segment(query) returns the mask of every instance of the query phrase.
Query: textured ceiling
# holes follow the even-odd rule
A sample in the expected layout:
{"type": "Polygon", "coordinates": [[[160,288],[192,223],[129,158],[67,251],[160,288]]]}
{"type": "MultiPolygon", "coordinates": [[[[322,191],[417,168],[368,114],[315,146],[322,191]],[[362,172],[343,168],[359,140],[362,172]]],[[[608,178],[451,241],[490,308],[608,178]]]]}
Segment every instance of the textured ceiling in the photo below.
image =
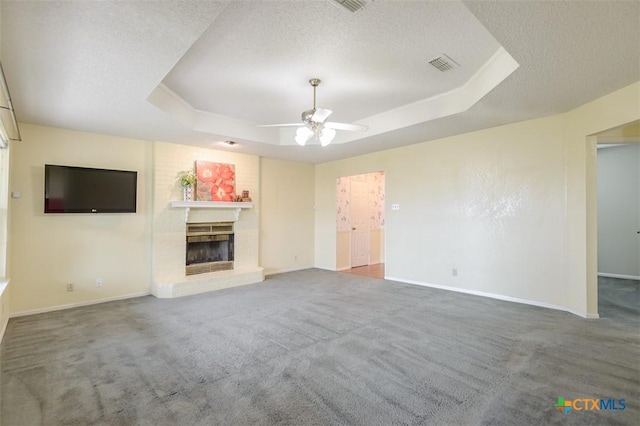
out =
{"type": "Polygon", "coordinates": [[[313,76],[324,79],[318,91],[318,103],[335,111],[332,120],[350,122],[458,87],[501,45],[521,66],[467,111],[343,144],[324,147],[274,146],[240,138],[235,150],[264,156],[318,163],[532,118],[563,112],[640,80],[640,1],[481,1],[445,2],[376,0],[354,15],[325,0],[263,2],[259,0],[235,1],[47,1],[1,1],[1,56],[19,121],[148,140],[158,140],[228,149],[217,141],[235,136],[194,131],[146,101],[161,82],[194,108],[255,123],[298,121],[299,112],[310,107],[312,92],[306,81],[313,76]],[[444,75],[426,65],[426,60],[443,52],[460,62],[461,67],[444,75]]]}
{"type": "Polygon", "coordinates": [[[111,1],[4,1],[0,2],[2,48],[1,57],[18,118],[22,122],[107,134],[151,140],[172,139],[177,141],[190,139],[183,126],[166,119],[166,115],[146,101],[147,96],[224,8],[227,2],[197,1],[111,1]]]}
{"type": "Polygon", "coordinates": [[[499,48],[499,44],[460,2],[377,2],[369,4],[361,13],[350,13],[326,1],[311,2],[235,2],[219,14],[215,22],[183,57],[164,80],[166,86],[195,108],[262,124],[298,121],[301,112],[312,107],[312,90],[308,82],[310,78],[318,77],[323,81],[318,89],[318,105],[334,110],[331,120],[355,121],[457,88],[466,82],[499,48]],[[444,73],[429,65],[427,61],[443,53],[451,57],[462,66],[444,73]],[[453,30],[464,27],[464,32],[453,30]]]}

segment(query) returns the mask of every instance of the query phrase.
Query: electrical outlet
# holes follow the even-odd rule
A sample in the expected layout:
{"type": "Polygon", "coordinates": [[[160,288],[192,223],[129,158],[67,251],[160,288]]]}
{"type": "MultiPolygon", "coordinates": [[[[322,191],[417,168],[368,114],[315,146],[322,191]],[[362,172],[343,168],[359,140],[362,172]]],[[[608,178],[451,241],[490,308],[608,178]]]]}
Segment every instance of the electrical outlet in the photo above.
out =
{"type": "Polygon", "coordinates": [[[458,274],[458,270],[455,268],[454,268],[451,270],[452,276],[456,277],[458,274]]]}
{"type": "Polygon", "coordinates": [[[96,287],[100,288],[100,286],[101,288],[103,283],[101,278],[97,278],[95,282],[96,287]]]}
{"type": "Polygon", "coordinates": [[[74,291],[74,284],[72,283],[67,283],[67,288],[66,286],[67,292],[71,292],[74,291]]]}
{"type": "Polygon", "coordinates": [[[294,255],[294,261],[297,262],[297,255],[294,255]]]}

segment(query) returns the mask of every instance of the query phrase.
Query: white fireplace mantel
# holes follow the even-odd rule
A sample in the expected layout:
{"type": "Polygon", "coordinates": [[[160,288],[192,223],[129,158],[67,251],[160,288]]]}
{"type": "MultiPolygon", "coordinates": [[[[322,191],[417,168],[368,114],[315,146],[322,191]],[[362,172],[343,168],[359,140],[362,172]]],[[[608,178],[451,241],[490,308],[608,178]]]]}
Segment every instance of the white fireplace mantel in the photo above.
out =
{"type": "Polygon", "coordinates": [[[226,202],[204,201],[171,201],[170,204],[171,208],[185,208],[185,221],[187,223],[190,209],[235,209],[235,221],[238,220],[241,210],[244,209],[253,208],[253,203],[249,202],[226,202]]]}

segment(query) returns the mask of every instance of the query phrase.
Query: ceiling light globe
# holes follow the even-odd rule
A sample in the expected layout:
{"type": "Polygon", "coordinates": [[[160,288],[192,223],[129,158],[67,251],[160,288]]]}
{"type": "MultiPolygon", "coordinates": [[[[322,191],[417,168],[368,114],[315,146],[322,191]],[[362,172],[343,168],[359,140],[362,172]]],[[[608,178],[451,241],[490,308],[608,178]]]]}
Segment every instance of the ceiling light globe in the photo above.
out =
{"type": "Polygon", "coordinates": [[[296,131],[296,135],[295,140],[300,146],[305,146],[306,142],[310,139],[313,134],[313,131],[306,127],[301,127],[296,131]]]}
{"type": "Polygon", "coordinates": [[[329,145],[334,138],[336,134],[336,130],[329,128],[323,128],[321,131],[319,136],[320,142],[323,147],[329,145]]]}

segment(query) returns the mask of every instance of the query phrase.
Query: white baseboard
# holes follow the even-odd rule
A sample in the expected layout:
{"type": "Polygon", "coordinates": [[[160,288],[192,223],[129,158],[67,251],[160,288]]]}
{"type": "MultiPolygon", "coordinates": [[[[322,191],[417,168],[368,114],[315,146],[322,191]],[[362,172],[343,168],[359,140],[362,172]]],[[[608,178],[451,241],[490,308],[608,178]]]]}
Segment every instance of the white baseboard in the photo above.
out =
{"type": "Polygon", "coordinates": [[[598,272],[598,276],[604,277],[615,278],[623,279],[636,280],[640,280],[640,276],[625,275],[619,274],[602,273],[598,272]]]}
{"type": "Polygon", "coordinates": [[[266,276],[278,274],[303,270],[313,268],[313,266],[300,266],[298,267],[288,268],[272,270],[268,271],[269,272],[265,271],[264,274],[266,276]]]}
{"type": "Polygon", "coordinates": [[[575,311],[571,309],[566,308],[565,311],[572,314],[579,316],[586,319],[599,319],[600,317],[598,313],[593,314],[584,312],[575,311]]]}
{"type": "Polygon", "coordinates": [[[551,304],[544,302],[535,301],[524,299],[498,294],[460,288],[441,285],[393,277],[385,276],[385,280],[389,280],[422,286],[473,295],[478,296],[491,298],[506,301],[524,304],[540,307],[568,312],[581,317],[591,319],[595,319],[599,318],[599,314],[593,314],[575,311],[563,306],[551,304]]]}
{"type": "Polygon", "coordinates": [[[138,293],[134,293],[120,296],[116,296],[107,298],[61,305],[18,312],[10,314],[9,318],[13,318],[31,315],[56,311],[85,306],[109,302],[113,301],[122,300],[150,295],[150,292],[142,292],[138,293]]]}

